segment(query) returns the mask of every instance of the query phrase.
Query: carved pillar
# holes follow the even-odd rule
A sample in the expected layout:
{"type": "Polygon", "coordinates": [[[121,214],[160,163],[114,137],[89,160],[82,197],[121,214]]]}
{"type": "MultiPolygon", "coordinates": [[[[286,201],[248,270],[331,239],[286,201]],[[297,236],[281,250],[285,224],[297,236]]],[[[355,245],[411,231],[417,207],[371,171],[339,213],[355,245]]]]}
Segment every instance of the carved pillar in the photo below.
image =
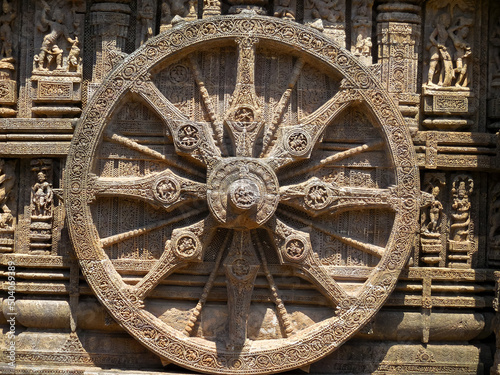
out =
{"type": "Polygon", "coordinates": [[[93,59],[92,83],[89,84],[88,93],[89,99],[102,81],[108,72],[112,70],[114,66],[122,61],[126,55],[125,48],[129,26],[130,16],[131,10],[129,4],[129,0],[110,0],[108,1],[100,1],[93,4],[91,8],[91,20],[93,40],[93,46],[95,53],[93,59]]]}
{"type": "Polygon", "coordinates": [[[378,62],[381,66],[381,79],[389,91],[399,103],[399,107],[411,131],[417,131],[419,119],[418,117],[420,98],[417,87],[418,77],[418,62],[420,46],[420,32],[421,14],[420,0],[409,0],[396,2],[385,0],[377,8],[378,14],[377,19],[378,49],[378,62]]]}

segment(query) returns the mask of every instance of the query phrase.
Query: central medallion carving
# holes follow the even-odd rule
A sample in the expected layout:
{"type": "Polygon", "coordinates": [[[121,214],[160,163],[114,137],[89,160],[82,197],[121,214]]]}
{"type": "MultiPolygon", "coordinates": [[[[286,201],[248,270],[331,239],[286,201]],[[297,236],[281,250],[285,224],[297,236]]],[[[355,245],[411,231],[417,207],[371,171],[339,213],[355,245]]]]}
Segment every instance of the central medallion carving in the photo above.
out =
{"type": "Polygon", "coordinates": [[[223,226],[235,229],[240,228],[252,229],[262,225],[270,219],[274,213],[279,201],[279,187],[277,178],[271,167],[264,162],[252,158],[236,157],[221,160],[214,168],[208,178],[207,185],[207,197],[210,210],[215,217],[223,226]]]}

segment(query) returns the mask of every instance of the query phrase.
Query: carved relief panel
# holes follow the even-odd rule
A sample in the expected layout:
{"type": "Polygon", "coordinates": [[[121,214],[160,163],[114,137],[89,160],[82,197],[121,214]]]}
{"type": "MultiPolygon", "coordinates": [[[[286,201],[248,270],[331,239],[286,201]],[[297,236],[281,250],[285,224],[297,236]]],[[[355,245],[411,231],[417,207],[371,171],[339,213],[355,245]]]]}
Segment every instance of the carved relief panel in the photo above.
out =
{"type": "Polygon", "coordinates": [[[80,114],[81,110],[78,105],[81,101],[82,59],[80,55],[83,39],[83,26],[85,6],[85,1],[64,2],[53,0],[49,2],[43,0],[37,4],[35,15],[36,32],[34,38],[35,54],[33,58],[33,69],[31,80],[33,86],[31,97],[35,104],[32,108],[32,112],[35,117],[51,117],[76,116],[80,114]]]}
{"type": "MultiPolygon", "coordinates": [[[[243,14],[182,25],[149,42],[115,70],[93,97],[77,129],[68,160],[65,197],[72,240],[89,284],[117,321],[140,342],[162,358],[189,368],[214,373],[233,373],[281,371],[305,365],[326,354],[357,331],[375,313],[389,293],[410,251],[409,235],[415,230],[420,195],[414,158],[407,131],[397,109],[366,68],[329,39],[284,21],[243,14]],[[294,286],[282,280],[282,276],[291,277],[305,292],[293,292],[294,286]],[[171,289],[173,278],[185,286],[184,291],[171,289]],[[199,279],[199,287],[192,289],[187,279],[199,279]],[[308,307],[308,301],[316,301],[317,308],[308,307]]],[[[41,178],[34,189],[49,185],[41,178]]]]}
{"type": "Polygon", "coordinates": [[[424,111],[428,116],[428,120],[423,124],[429,124],[431,128],[446,130],[466,129],[471,124],[466,121],[475,115],[479,104],[480,72],[476,61],[481,53],[481,47],[479,43],[480,27],[480,7],[473,2],[469,1],[456,2],[445,0],[434,0],[426,3],[426,24],[424,30],[424,58],[423,81],[424,111]],[[445,121],[431,121],[432,118],[438,119],[442,116],[449,116],[445,121]],[[478,11],[474,12],[477,6],[478,11]]]}

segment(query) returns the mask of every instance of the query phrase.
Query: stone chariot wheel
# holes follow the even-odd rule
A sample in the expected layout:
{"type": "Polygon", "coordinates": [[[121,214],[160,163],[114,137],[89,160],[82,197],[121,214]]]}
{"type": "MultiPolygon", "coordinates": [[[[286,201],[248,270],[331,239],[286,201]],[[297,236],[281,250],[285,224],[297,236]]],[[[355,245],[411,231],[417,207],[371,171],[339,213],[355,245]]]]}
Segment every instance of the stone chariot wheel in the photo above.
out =
{"type": "Polygon", "coordinates": [[[87,282],[115,320],[129,333],[165,361],[205,373],[272,373],[305,366],[334,351],[371,319],[388,297],[409,254],[419,206],[418,173],[409,133],[394,103],[371,72],[349,53],[311,28],[267,17],[240,15],[184,23],[148,41],[113,71],[90,100],[77,127],[68,157],[65,181],[65,199],[72,242],[87,282]]]}

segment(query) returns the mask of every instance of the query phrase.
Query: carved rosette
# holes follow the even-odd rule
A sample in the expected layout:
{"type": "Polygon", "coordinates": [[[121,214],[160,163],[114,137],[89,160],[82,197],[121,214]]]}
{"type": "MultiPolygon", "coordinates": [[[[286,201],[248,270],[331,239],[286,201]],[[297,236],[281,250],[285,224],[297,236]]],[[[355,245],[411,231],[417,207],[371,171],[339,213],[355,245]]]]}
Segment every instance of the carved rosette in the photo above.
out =
{"type": "Polygon", "coordinates": [[[184,24],[149,40],[111,73],[91,99],[75,132],[68,158],[64,189],[71,238],[83,273],[94,293],[126,331],[160,357],[196,371],[230,374],[279,372],[307,365],[334,351],[369,321],[387,299],[408,257],[417,222],[420,197],[418,175],[412,143],[400,113],[380,83],[363,64],[333,41],[306,27],[281,20],[243,14],[195,21],[184,24]],[[231,99],[223,114],[212,111],[215,121],[195,119],[188,107],[174,106],[147,76],[191,54],[194,49],[210,48],[218,45],[230,46],[249,59],[236,58],[238,77],[231,99]],[[267,117],[253,80],[254,58],[261,47],[300,55],[308,65],[320,65],[343,83],[333,97],[288,125],[284,123],[266,124],[266,118],[281,119],[288,100],[285,94],[276,112],[267,117]],[[392,168],[394,186],[379,188],[335,185],[313,179],[326,166],[368,151],[381,150],[380,142],[356,145],[319,160],[312,158],[314,146],[323,142],[325,130],[349,106],[359,106],[370,112],[392,168]],[[216,248],[215,267],[184,331],[173,327],[147,310],[145,299],[159,283],[181,267],[204,262],[216,227],[231,232],[233,239],[216,248]],[[277,253],[280,267],[294,267],[331,302],[331,316],[305,329],[292,327],[286,308],[265,259],[268,248],[277,253]],[[341,243],[376,259],[371,274],[355,293],[345,291],[320,260],[319,251],[308,228],[314,227],[341,243]],[[147,274],[135,285],[126,284],[115,268],[108,248],[118,243],[123,244],[166,225],[173,228],[161,254],[147,274]],[[128,97],[129,92],[140,98],[161,120],[171,141],[172,155],[159,148],[153,148],[131,136],[114,134],[109,120],[128,97]],[[154,220],[127,231],[106,236],[98,231],[93,213],[97,201],[108,198],[107,194],[160,206],[154,220]],[[253,281],[259,271],[265,273],[284,333],[282,338],[262,341],[250,339],[246,331],[253,281]],[[329,215],[366,208],[390,211],[393,222],[385,245],[368,243],[336,231],[329,224],[329,215]],[[193,329],[216,277],[218,266],[226,269],[229,334],[223,345],[202,336],[198,337],[193,329]],[[137,178],[99,177],[98,160],[104,141],[112,142],[167,166],[164,171],[137,178]],[[257,136],[249,143],[230,122],[249,124],[256,120],[263,123],[266,141],[259,145],[257,136]],[[225,152],[218,127],[223,122],[234,144],[225,152]],[[306,175],[305,182],[292,182],[291,175],[306,175]],[[258,118],[245,117],[249,107],[258,118]],[[116,192],[104,193],[109,183],[116,192]],[[252,35],[251,45],[240,42],[252,35]],[[255,232],[266,233],[264,242],[255,232]],[[184,205],[187,202],[205,202],[209,203],[184,205]]]}

